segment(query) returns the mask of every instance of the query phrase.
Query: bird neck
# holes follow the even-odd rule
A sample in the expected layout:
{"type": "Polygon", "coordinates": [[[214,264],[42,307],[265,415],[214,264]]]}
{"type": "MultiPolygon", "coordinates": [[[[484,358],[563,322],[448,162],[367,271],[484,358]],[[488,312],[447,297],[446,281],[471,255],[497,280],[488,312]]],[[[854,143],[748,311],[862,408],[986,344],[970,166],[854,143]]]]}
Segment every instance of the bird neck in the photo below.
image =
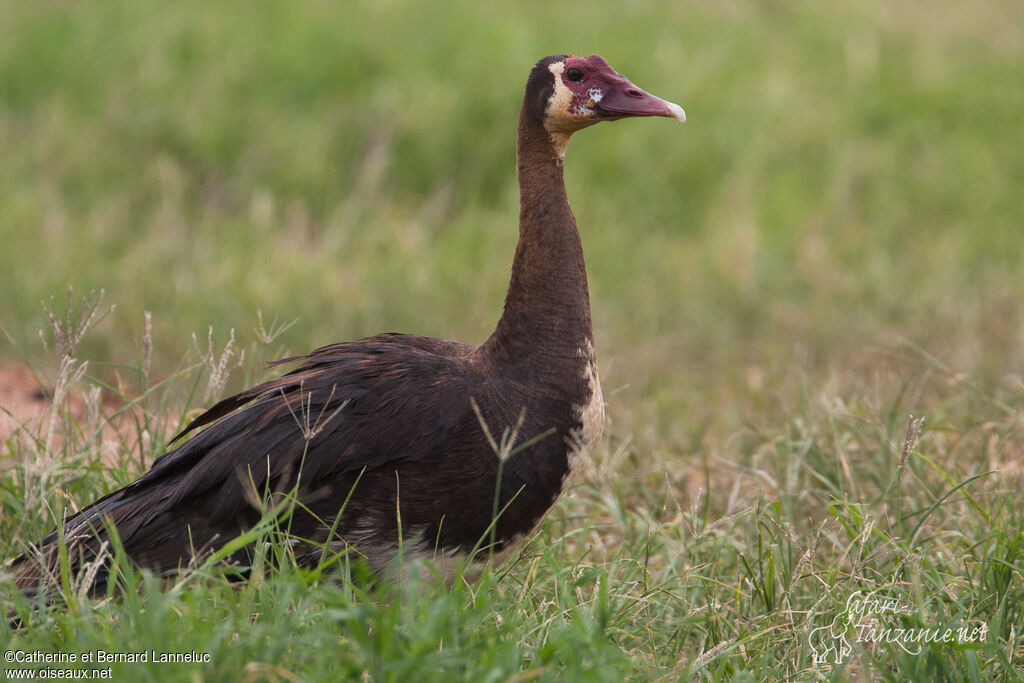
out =
{"type": "Polygon", "coordinates": [[[580,237],[566,194],[562,162],[565,149],[563,140],[557,145],[541,122],[529,114],[524,107],[519,119],[517,147],[517,171],[520,190],[519,236],[503,313],[494,332],[483,348],[506,361],[532,361],[543,357],[577,353],[592,344],[592,330],[587,279],[580,237]]]}

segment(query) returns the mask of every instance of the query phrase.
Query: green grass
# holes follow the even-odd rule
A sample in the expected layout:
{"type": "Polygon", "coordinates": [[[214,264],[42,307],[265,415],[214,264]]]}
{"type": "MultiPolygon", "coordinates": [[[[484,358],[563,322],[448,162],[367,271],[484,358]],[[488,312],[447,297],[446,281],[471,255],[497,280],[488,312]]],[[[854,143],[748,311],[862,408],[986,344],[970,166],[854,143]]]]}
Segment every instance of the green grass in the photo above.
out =
{"type": "Polygon", "coordinates": [[[11,557],[52,528],[62,512],[132,480],[157,456],[186,413],[265,375],[262,361],[330,342],[392,330],[480,342],[498,319],[515,239],[514,128],[527,68],[545,54],[598,52],[642,87],[685,106],[690,121],[628,121],[581,132],[567,157],[567,184],[586,250],[609,425],[595,461],[519,560],[450,590],[429,582],[369,588],[341,560],[312,572],[271,556],[280,568],[241,588],[207,567],[171,586],[126,571],[121,595],[92,602],[66,586],[67,607],[32,614],[24,631],[0,634],[3,651],[209,652],[209,664],[112,664],[115,678],[166,680],[452,680],[1020,680],[1024,675],[1024,437],[1024,126],[1024,12],[1019,3],[791,2],[712,5],[673,3],[467,3],[179,2],[40,3],[16,0],[0,4],[0,240],[0,359],[29,363],[52,390],[83,392],[100,383],[131,405],[122,442],[98,430],[120,408],[97,401],[85,415],[62,412],[0,447],[0,557],[11,557]],[[842,614],[849,596],[874,591],[899,599],[906,613],[882,619],[909,629],[986,623],[984,643],[927,645],[916,655],[889,643],[855,646],[845,667],[815,666],[810,634],[842,614]],[[70,285],[80,297],[100,287],[114,309],[65,360],[41,347],[42,301],[62,302],[70,285]],[[211,391],[192,336],[204,350],[210,325],[218,355],[235,330],[231,376],[211,391]],[[296,323],[269,342],[255,330],[258,313],[296,323]],[[911,416],[926,418],[919,441],[905,439],[911,416]]]}

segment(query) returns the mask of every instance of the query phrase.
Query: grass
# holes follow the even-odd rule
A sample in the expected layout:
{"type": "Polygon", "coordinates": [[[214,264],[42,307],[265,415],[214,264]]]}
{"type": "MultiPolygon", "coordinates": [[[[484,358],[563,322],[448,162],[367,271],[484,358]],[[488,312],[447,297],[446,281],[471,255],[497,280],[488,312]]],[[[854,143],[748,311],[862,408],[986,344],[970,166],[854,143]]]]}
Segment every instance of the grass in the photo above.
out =
{"type": "Polygon", "coordinates": [[[595,461],[519,560],[450,590],[428,582],[369,588],[344,561],[307,571],[266,550],[277,569],[240,588],[208,566],[170,586],[126,570],[118,598],[85,600],[68,583],[66,609],[32,613],[24,631],[0,634],[4,651],[64,653],[157,651],[209,653],[209,663],[110,664],[114,678],[137,680],[538,679],[819,680],[1018,680],[1024,676],[1024,509],[1019,496],[1024,470],[1023,153],[1024,16],[1018,4],[866,2],[692,5],[527,3],[496,7],[410,3],[201,3],[111,2],[93,6],[14,1],[0,6],[8,37],[0,45],[0,293],[1,357],[31,364],[58,399],[53,413],[0,449],[0,551],[9,558],[50,530],[64,509],[85,503],[142,473],[185,417],[217,396],[265,376],[262,361],[334,341],[396,329],[479,343],[498,319],[515,237],[514,124],[527,68],[543,54],[599,52],[639,85],[685,106],[690,122],[630,121],[584,131],[568,152],[567,183],[586,249],[609,425],[595,461]],[[912,655],[893,642],[855,643],[844,665],[815,663],[812,633],[835,620],[856,635],[846,601],[858,594],[891,598],[901,609],[875,615],[882,626],[916,629],[985,624],[985,641],[928,644],[912,655]],[[87,335],[58,349],[40,300],[68,333],[89,290],[106,291],[87,335]],[[71,413],[64,396],[91,396],[85,413],[71,413]]]}

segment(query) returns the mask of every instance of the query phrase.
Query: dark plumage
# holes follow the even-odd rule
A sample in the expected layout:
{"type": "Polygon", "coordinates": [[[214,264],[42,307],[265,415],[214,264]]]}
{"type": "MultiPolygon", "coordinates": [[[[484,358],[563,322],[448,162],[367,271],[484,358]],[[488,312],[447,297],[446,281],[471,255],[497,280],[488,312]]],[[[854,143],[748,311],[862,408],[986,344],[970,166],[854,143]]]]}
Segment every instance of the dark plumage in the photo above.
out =
{"type": "MultiPolygon", "coordinates": [[[[521,197],[520,232],[504,311],[493,334],[479,347],[411,335],[390,334],[326,346],[298,359],[295,370],[217,403],[183,431],[194,435],[156,460],[146,475],[67,518],[63,530],[75,568],[94,557],[106,535],[104,524],[114,525],[129,557],[140,566],[168,573],[219,547],[261,518],[256,501],[294,489],[300,502],[289,524],[292,536],[315,542],[307,548],[315,554],[334,523],[333,543],[356,549],[379,573],[391,569],[401,543],[404,556],[441,560],[476,551],[475,560],[509,550],[536,526],[561,492],[577,455],[593,447],[603,427],[603,406],[595,362],[586,274],[579,235],[566,197],[562,167],[565,146],[572,132],[601,120],[653,115],[683,117],[681,108],[640,91],[596,56],[584,58],[560,56],[542,59],[530,73],[519,121],[517,153],[521,197]],[[500,459],[492,441],[514,435],[513,449],[500,459]]],[[[55,569],[56,532],[16,562],[14,569],[19,585],[29,593],[55,569]]]]}

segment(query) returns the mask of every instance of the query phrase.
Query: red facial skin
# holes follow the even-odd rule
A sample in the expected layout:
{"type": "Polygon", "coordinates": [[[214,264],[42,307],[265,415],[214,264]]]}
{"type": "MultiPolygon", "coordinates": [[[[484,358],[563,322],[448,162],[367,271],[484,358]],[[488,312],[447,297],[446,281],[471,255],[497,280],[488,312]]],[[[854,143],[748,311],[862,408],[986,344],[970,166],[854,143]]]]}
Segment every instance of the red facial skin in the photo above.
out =
{"type": "Polygon", "coordinates": [[[612,69],[602,57],[596,54],[585,57],[568,56],[561,76],[562,82],[574,94],[569,109],[572,114],[583,115],[599,120],[613,120],[634,116],[665,116],[680,119],[682,109],[648,93],[634,85],[626,78],[612,69]],[[574,82],[569,75],[575,75],[574,69],[582,72],[582,78],[574,82]]]}

